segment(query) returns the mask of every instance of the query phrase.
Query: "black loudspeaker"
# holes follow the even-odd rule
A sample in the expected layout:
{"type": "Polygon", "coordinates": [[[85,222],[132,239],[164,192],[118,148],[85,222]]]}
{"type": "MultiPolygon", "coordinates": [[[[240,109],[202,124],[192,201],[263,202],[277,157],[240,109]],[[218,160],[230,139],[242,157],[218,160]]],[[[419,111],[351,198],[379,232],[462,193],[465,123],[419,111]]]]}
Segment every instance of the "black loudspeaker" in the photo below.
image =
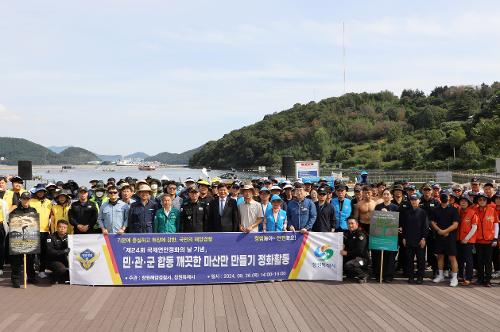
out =
{"type": "Polygon", "coordinates": [[[24,180],[32,180],[32,162],[30,161],[18,161],[18,176],[22,178],[24,180]]]}
{"type": "Polygon", "coordinates": [[[295,177],[295,161],[293,156],[283,156],[282,159],[282,163],[281,174],[282,176],[291,177],[295,177]]]}

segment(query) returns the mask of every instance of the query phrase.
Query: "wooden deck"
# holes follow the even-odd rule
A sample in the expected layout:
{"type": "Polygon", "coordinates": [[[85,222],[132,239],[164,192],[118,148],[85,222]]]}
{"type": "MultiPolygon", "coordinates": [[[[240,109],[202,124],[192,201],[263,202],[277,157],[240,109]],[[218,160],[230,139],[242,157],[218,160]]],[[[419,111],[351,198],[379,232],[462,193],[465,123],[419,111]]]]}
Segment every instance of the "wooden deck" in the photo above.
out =
{"type": "Polygon", "coordinates": [[[462,331],[466,330],[483,331],[500,331],[500,287],[449,288],[444,284],[436,286],[427,280],[423,286],[409,285],[402,280],[389,284],[370,283],[366,284],[315,282],[296,282],[290,281],[270,283],[188,286],[102,287],[59,285],[51,286],[45,282],[29,286],[27,290],[10,288],[10,279],[3,277],[0,282],[0,331],[196,331],[383,331],[462,331]]]}

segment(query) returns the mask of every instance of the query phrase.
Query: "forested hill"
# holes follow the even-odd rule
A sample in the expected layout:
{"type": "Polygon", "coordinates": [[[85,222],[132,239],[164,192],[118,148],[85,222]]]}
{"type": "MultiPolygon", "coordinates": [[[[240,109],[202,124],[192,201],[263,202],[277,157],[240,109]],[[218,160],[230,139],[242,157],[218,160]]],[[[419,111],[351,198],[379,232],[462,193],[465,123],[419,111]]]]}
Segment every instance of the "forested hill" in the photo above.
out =
{"type": "Polygon", "coordinates": [[[256,166],[281,166],[281,155],[293,155],[296,160],[319,159],[323,162],[342,162],[344,167],[354,166],[367,168],[402,169],[444,169],[448,167],[458,169],[477,169],[494,167],[494,157],[500,157],[500,83],[496,82],[489,86],[485,84],[477,87],[465,86],[437,87],[427,96],[420,90],[404,90],[399,98],[389,91],[377,93],[352,93],[307,104],[295,104],[291,109],[265,116],[263,120],[225,135],[220,140],[207,142],[190,160],[190,165],[217,168],[244,168],[256,166]]]}

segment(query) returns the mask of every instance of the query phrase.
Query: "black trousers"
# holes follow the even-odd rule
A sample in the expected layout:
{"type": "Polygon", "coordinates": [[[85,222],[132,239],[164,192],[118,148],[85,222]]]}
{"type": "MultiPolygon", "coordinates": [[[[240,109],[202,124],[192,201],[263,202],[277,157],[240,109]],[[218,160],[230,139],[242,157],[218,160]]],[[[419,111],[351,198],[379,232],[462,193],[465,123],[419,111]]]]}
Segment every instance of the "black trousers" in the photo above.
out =
{"type": "Polygon", "coordinates": [[[348,278],[357,278],[361,279],[366,278],[369,276],[369,261],[366,259],[360,257],[356,257],[356,258],[350,260],[344,263],[344,272],[348,278]]]}
{"type": "Polygon", "coordinates": [[[434,232],[430,230],[428,238],[426,239],[427,251],[427,263],[432,269],[433,273],[437,273],[438,269],[437,258],[435,254],[434,255],[435,250],[435,246],[434,243],[435,239],[434,236],[435,236],[434,232]]]}
{"type": "MultiPolygon", "coordinates": [[[[22,267],[23,265],[23,255],[10,255],[11,267],[12,270],[11,275],[11,279],[12,283],[21,283],[23,280],[23,275],[22,277],[23,271],[22,267]]],[[[27,277],[28,281],[36,280],[36,275],[35,271],[34,264],[35,255],[27,255],[27,277]]]]}
{"type": "Polygon", "coordinates": [[[463,278],[466,280],[471,281],[473,277],[473,271],[474,267],[473,258],[473,249],[474,245],[469,243],[464,244],[457,242],[457,246],[458,276],[459,278],[463,278]],[[464,274],[464,268],[465,270],[465,277],[464,274]]]}
{"type": "Polygon", "coordinates": [[[51,277],[53,281],[64,282],[69,280],[69,274],[68,265],[65,261],[65,263],[58,261],[48,261],[46,264],[47,268],[52,271],[52,277],[51,277]]]}
{"type": "Polygon", "coordinates": [[[6,233],[3,226],[3,223],[0,223],[0,270],[4,270],[3,269],[5,263],[6,245],[5,247],[6,241],[6,233]]]}
{"type": "Polygon", "coordinates": [[[408,267],[409,271],[408,276],[410,279],[414,279],[415,274],[414,267],[414,261],[416,256],[417,262],[417,278],[421,280],[424,276],[425,270],[425,252],[426,252],[425,248],[421,248],[420,246],[412,247],[414,246],[406,247],[408,253],[407,262],[408,267]]]}
{"type": "Polygon", "coordinates": [[[491,278],[492,270],[492,253],[493,249],[491,244],[484,244],[476,243],[476,250],[478,263],[477,267],[478,269],[477,274],[478,282],[482,283],[483,282],[490,282],[491,278]]]}
{"type": "MultiPolygon", "coordinates": [[[[384,251],[383,258],[382,276],[383,280],[387,280],[392,281],[394,277],[395,269],[395,265],[396,251],[384,251]]],[[[381,255],[382,251],[378,250],[371,250],[372,266],[372,275],[380,281],[380,275],[381,255]]]]}
{"type": "Polygon", "coordinates": [[[407,247],[404,246],[402,241],[402,237],[400,234],[398,237],[398,247],[399,245],[398,254],[398,260],[397,258],[398,264],[398,268],[403,270],[403,274],[404,276],[408,276],[409,271],[408,260],[408,256],[407,247]]]}
{"type": "Polygon", "coordinates": [[[494,270],[495,271],[500,271],[500,258],[499,247],[497,246],[493,248],[492,255],[492,259],[494,270]]]}
{"type": "Polygon", "coordinates": [[[40,266],[39,264],[39,272],[44,272],[46,268],[46,263],[45,265],[46,257],[46,242],[49,235],[49,233],[47,232],[40,232],[40,244],[41,249],[39,257],[40,266]]]}

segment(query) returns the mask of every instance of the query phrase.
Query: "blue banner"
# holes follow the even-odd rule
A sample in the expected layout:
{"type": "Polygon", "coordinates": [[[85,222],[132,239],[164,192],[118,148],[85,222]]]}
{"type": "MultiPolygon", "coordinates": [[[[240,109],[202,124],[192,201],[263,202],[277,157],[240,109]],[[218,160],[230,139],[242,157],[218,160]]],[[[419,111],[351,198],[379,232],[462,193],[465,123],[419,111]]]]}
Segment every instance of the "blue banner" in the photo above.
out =
{"type": "Polygon", "coordinates": [[[343,239],[342,234],[330,233],[311,233],[307,235],[291,232],[281,233],[204,233],[182,234],[130,234],[105,236],[101,235],[72,235],[69,240],[72,256],[70,260],[71,284],[110,285],[175,284],[196,284],[249,282],[271,280],[306,279],[342,280],[342,258],[340,254],[343,239]]]}

